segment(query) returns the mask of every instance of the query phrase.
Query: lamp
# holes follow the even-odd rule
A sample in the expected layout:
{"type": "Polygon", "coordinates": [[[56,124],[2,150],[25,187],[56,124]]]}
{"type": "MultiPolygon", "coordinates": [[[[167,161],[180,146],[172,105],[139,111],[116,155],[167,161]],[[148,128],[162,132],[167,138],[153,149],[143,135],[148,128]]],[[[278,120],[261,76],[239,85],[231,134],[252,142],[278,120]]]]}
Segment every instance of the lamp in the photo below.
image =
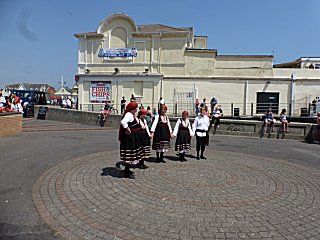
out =
{"type": "Polygon", "coordinates": [[[114,68],[115,73],[119,73],[120,71],[120,69],[118,68],[114,68]]]}
{"type": "Polygon", "coordinates": [[[85,71],[86,74],[90,73],[90,69],[87,68],[85,71]]]}
{"type": "Polygon", "coordinates": [[[148,73],[149,71],[149,69],[145,69],[144,72],[144,73],[148,73]]]}

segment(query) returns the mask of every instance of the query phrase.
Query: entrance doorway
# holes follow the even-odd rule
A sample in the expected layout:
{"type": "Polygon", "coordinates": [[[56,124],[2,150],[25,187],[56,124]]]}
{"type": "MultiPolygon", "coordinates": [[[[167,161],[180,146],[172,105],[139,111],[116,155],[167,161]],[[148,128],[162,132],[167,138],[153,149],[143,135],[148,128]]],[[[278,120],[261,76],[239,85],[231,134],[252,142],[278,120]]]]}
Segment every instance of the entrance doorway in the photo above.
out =
{"type": "Polygon", "coordinates": [[[278,114],[279,112],[279,92],[257,92],[257,105],[256,112],[257,114],[264,113],[269,107],[271,108],[273,113],[278,114]]]}

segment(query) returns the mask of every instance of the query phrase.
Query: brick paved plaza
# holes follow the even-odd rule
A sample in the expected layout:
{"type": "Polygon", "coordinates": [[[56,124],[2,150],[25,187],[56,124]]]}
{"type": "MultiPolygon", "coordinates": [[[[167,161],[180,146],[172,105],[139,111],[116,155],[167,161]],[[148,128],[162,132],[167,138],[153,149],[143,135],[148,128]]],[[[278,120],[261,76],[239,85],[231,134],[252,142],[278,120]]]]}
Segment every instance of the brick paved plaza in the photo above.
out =
{"type": "MultiPolygon", "coordinates": [[[[145,170],[135,169],[135,179],[124,179],[122,171],[116,168],[115,164],[119,158],[119,152],[116,140],[117,130],[105,130],[102,136],[115,139],[113,150],[99,150],[94,153],[82,154],[48,168],[35,179],[32,192],[32,199],[41,218],[60,239],[209,239],[320,239],[320,146],[310,145],[295,141],[266,140],[217,136],[211,137],[210,146],[206,152],[207,160],[197,160],[189,155],[187,162],[179,162],[173,151],[167,153],[166,163],[156,163],[154,158],[150,158],[148,163],[149,168],[145,170]],[[281,151],[283,149],[292,149],[291,155],[281,151]],[[305,156],[305,163],[298,162],[303,160],[301,156],[305,156]],[[290,157],[294,161],[287,161],[290,157]]],[[[76,136],[94,134],[95,128],[89,129],[80,126],[76,136]]],[[[38,130],[52,132],[56,129],[59,135],[57,126],[52,123],[50,127],[38,128],[38,130]]],[[[24,130],[32,135],[31,127],[24,130]]],[[[71,128],[67,124],[59,128],[71,128]]]]}

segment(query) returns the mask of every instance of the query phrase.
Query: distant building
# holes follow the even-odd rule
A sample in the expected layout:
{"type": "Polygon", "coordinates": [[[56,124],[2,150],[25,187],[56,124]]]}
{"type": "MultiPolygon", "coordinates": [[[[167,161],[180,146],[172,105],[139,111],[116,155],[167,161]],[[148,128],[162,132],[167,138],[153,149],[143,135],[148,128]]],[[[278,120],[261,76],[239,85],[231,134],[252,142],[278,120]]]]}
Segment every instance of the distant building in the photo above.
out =
{"type": "Polygon", "coordinates": [[[77,71],[78,87],[78,104],[88,106],[101,103],[106,100],[112,100],[119,109],[122,96],[128,98],[133,94],[144,105],[157,106],[158,101],[161,96],[169,106],[169,112],[186,110],[193,111],[194,103],[196,98],[202,99],[215,97],[222,106],[225,115],[232,115],[235,107],[240,111],[240,115],[261,114],[271,105],[274,112],[278,114],[282,107],[296,115],[310,104],[312,99],[320,95],[320,63],[319,58],[301,58],[293,62],[273,65],[273,55],[220,55],[216,49],[207,49],[207,36],[196,36],[192,27],[172,27],[159,24],[151,24],[137,25],[132,18],[125,14],[114,14],[105,18],[94,32],[79,33],[74,35],[79,41],[77,71]]]}
{"type": "Polygon", "coordinates": [[[56,92],[55,88],[51,86],[48,84],[42,84],[24,83],[14,83],[16,84],[11,84],[5,85],[4,90],[10,89],[21,90],[33,90],[45,92],[49,93],[50,95],[55,93],[56,92]]]}

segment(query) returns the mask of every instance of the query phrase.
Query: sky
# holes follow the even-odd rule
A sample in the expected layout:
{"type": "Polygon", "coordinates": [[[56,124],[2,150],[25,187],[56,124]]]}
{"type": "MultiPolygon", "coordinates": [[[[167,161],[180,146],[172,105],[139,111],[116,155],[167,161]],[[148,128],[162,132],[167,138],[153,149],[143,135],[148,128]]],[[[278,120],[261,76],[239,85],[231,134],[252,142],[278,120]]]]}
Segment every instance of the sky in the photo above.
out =
{"type": "Polygon", "coordinates": [[[195,35],[208,36],[208,49],[217,49],[219,55],[274,55],[273,64],[293,61],[301,57],[320,57],[320,40],[320,0],[163,0],[159,1],[147,0],[0,0],[0,89],[6,84],[23,82],[32,83],[47,83],[58,89],[62,76],[68,87],[74,86],[74,76],[77,72],[77,61],[78,39],[74,37],[75,33],[95,31],[104,18],[115,13],[127,13],[138,25],[147,24],[162,24],[174,27],[194,27],[195,35]]]}

